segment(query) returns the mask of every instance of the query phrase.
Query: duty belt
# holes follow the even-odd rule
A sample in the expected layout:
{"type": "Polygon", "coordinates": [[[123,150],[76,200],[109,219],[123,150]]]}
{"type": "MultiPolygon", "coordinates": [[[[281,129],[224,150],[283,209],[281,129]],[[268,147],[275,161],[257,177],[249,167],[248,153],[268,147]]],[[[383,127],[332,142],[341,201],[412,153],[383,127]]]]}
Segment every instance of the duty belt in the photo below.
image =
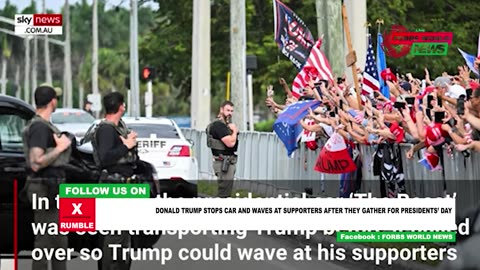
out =
{"type": "Polygon", "coordinates": [[[236,157],[236,155],[225,155],[221,154],[217,156],[213,156],[213,159],[216,161],[222,161],[227,158],[236,157]]]}
{"type": "Polygon", "coordinates": [[[120,174],[116,173],[112,174],[104,175],[102,175],[99,182],[102,183],[128,183],[126,184],[135,183],[139,183],[140,181],[139,177],[136,175],[126,177],[120,174]]]}

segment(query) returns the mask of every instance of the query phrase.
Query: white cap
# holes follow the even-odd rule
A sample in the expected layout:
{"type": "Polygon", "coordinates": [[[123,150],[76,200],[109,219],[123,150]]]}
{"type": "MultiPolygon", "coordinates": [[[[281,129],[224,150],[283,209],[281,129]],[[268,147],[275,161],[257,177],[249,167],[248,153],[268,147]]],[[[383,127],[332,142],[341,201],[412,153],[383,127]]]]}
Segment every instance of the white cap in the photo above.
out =
{"type": "Polygon", "coordinates": [[[466,97],[466,92],[465,88],[459,85],[455,84],[455,85],[450,86],[448,90],[445,95],[452,98],[458,99],[461,95],[465,95],[466,97]]]}

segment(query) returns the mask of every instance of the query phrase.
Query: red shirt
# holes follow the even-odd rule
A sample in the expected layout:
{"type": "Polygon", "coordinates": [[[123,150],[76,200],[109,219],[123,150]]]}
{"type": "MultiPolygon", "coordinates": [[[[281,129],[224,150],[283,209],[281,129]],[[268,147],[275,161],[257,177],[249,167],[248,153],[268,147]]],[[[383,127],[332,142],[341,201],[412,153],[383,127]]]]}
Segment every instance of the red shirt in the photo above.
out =
{"type": "Polygon", "coordinates": [[[394,122],[390,125],[389,131],[390,130],[391,133],[395,135],[396,139],[394,140],[393,140],[389,138],[389,142],[394,143],[399,143],[403,142],[404,137],[405,133],[403,127],[402,127],[398,124],[400,123],[394,122]]]}

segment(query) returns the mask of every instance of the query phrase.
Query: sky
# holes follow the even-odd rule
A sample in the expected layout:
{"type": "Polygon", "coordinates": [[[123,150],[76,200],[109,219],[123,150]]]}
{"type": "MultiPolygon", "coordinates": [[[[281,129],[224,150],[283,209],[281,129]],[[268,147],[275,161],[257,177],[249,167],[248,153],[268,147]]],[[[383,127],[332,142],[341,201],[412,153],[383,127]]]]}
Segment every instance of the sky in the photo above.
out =
{"type": "MultiPolygon", "coordinates": [[[[56,12],[60,12],[61,8],[64,4],[65,0],[45,0],[46,8],[52,10],[56,12]]],[[[129,7],[130,0],[107,0],[107,8],[111,8],[115,6],[119,5],[126,8],[130,8],[129,7]]],[[[10,0],[10,3],[15,3],[19,11],[23,10],[26,7],[31,3],[31,0],[10,0]]],[[[42,4],[42,0],[36,0],[37,4],[37,8],[41,8],[42,4]]],[[[5,6],[6,0],[0,0],[0,7],[2,8],[5,6]]],[[[79,2],[82,0],[69,0],[69,4],[71,5],[77,2],[79,2]]],[[[153,8],[157,7],[158,5],[151,3],[147,4],[153,8]]],[[[92,0],[87,0],[87,3],[92,3],[92,0]]]]}

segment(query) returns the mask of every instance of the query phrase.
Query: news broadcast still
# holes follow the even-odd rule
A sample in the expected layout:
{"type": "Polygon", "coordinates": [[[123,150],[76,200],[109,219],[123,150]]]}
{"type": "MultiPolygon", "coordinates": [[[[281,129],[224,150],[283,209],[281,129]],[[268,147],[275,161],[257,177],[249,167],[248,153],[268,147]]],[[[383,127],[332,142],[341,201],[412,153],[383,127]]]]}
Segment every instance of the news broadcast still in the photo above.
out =
{"type": "Polygon", "coordinates": [[[351,270],[363,269],[428,270],[480,270],[480,58],[480,32],[475,23],[478,2],[470,0],[454,3],[437,0],[305,0],[228,1],[224,0],[141,1],[137,0],[32,1],[0,1],[0,270],[39,270],[242,269],[351,270]]]}

